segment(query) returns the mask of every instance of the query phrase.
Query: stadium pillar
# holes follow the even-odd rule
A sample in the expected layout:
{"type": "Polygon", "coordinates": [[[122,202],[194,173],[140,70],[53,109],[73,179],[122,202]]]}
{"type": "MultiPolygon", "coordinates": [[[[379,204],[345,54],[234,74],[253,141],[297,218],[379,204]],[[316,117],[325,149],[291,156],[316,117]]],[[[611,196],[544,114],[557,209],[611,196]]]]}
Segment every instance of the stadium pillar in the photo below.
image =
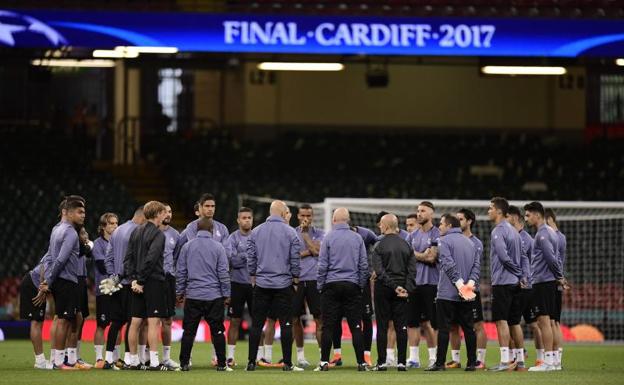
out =
{"type": "Polygon", "coordinates": [[[223,125],[222,108],[222,72],[214,70],[196,70],[194,73],[194,118],[200,122],[202,126],[209,122],[213,122],[218,126],[223,125]]]}
{"type": "Polygon", "coordinates": [[[115,68],[114,95],[115,116],[113,165],[132,165],[140,154],[140,70],[135,68],[128,68],[126,64],[123,60],[117,60],[115,68]]]}

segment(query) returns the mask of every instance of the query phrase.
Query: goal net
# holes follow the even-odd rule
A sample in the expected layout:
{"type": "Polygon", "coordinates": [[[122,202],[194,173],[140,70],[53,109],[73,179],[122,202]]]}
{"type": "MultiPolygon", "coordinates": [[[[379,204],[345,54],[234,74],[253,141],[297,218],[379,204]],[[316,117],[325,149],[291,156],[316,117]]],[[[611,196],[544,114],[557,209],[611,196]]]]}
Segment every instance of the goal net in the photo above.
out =
{"type": "MultiPolygon", "coordinates": [[[[573,289],[565,292],[562,321],[569,339],[586,340],[598,340],[602,337],[607,340],[624,340],[624,202],[581,202],[541,201],[545,208],[555,209],[560,230],[567,236],[567,245],[565,274],[573,289]],[[593,335],[596,330],[600,332],[597,336],[593,335]]],[[[403,229],[406,216],[415,212],[417,206],[423,199],[326,198],[323,202],[311,204],[314,209],[314,225],[329,230],[331,226],[331,214],[337,207],[345,207],[350,210],[352,224],[376,230],[376,216],[381,210],[397,214],[403,229]]],[[[490,273],[489,248],[492,225],[487,216],[488,200],[435,200],[427,199],[436,206],[435,225],[443,213],[454,213],[464,207],[476,212],[477,220],[473,227],[473,233],[483,241],[485,253],[482,263],[481,282],[485,319],[491,319],[490,273]]],[[[268,207],[274,198],[239,196],[239,202],[254,209],[256,224],[264,220],[268,214],[268,207]]],[[[302,202],[286,201],[293,214],[291,225],[297,225],[296,212],[302,202]]],[[[509,201],[522,209],[526,201],[509,201]]],[[[534,229],[526,228],[532,234],[536,233],[534,229]]]]}

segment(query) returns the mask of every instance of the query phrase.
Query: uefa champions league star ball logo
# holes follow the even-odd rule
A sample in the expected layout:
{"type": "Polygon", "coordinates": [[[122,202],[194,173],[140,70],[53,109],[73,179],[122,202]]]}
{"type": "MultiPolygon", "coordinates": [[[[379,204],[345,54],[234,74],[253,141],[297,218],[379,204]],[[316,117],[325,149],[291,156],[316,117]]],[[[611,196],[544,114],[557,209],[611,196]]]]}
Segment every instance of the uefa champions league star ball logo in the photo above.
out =
{"type": "Polygon", "coordinates": [[[9,11],[0,10],[0,46],[7,46],[11,47],[24,45],[49,46],[62,46],[68,44],[67,40],[58,32],[54,29],[46,24],[30,16],[24,15],[9,11]]]}

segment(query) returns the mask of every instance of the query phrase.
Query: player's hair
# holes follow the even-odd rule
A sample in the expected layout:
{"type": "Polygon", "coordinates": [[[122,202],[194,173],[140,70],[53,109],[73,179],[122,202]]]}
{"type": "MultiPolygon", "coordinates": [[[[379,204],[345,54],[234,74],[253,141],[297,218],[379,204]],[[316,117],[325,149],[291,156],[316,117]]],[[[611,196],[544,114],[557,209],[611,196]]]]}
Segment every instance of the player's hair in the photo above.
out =
{"type": "Polygon", "coordinates": [[[199,210],[199,204],[200,203],[196,202],[193,207],[195,213],[196,212],[199,210]]]}
{"type": "Polygon", "coordinates": [[[508,211],[508,215],[512,215],[518,217],[518,219],[522,222],[524,222],[524,217],[519,207],[512,205],[510,205],[508,211]]]}
{"type": "Polygon", "coordinates": [[[66,209],[67,210],[71,210],[79,208],[85,208],[85,202],[81,200],[77,199],[73,199],[69,200],[66,200],[65,203],[62,208],[66,209]]]}
{"type": "Polygon", "coordinates": [[[529,203],[524,206],[524,210],[527,211],[540,214],[543,218],[544,217],[545,211],[543,205],[539,202],[535,201],[530,203],[529,203]]]}
{"type": "Polygon", "coordinates": [[[503,216],[506,216],[508,212],[509,208],[509,204],[507,200],[505,198],[501,197],[494,197],[491,199],[491,203],[493,203],[495,209],[500,210],[501,210],[503,216]]]}
{"type": "Polygon", "coordinates": [[[476,217],[475,213],[471,210],[466,208],[462,208],[456,212],[459,214],[462,214],[470,223],[469,228],[472,228],[476,221],[476,217]]]}
{"type": "Polygon", "coordinates": [[[114,218],[119,219],[116,213],[107,212],[100,216],[99,220],[98,233],[101,236],[105,235],[104,234],[104,229],[107,225],[110,218],[114,218]]]}
{"type": "Polygon", "coordinates": [[[247,212],[253,214],[253,210],[251,208],[247,207],[246,207],[242,206],[244,207],[240,207],[238,211],[239,215],[241,213],[243,213],[247,212]]]}
{"type": "Polygon", "coordinates": [[[432,210],[435,211],[435,207],[433,203],[429,201],[421,201],[418,206],[423,206],[428,207],[432,210]]]}
{"type": "Polygon", "coordinates": [[[379,223],[380,222],[382,217],[385,215],[390,214],[386,211],[381,211],[377,214],[376,221],[375,223],[379,223]]]}
{"type": "Polygon", "coordinates": [[[140,206],[135,209],[134,216],[138,216],[143,215],[144,210],[144,206],[142,205],[140,206]]]}
{"type": "Polygon", "coordinates": [[[65,196],[59,205],[59,214],[62,214],[62,210],[64,209],[68,209],[67,204],[68,206],[68,202],[77,201],[79,201],[83,203],[83,208],[86,203],[86,202],[84,198],[78,195],[67,195],[69,196],[65,196]]]}
{"type": "Polygon", "coordinates": [[[214,195],[210,193],[205,193],[201,195],[198,201],[198,203],[200,206],[207,201],[211,200],[216,202],[214,195]]]}
{"type": "Polygon", "coordinates": [[[555,212],[554,211],[552,208],[545,208],[544,211],[544,217],[547,221],[549,218],[552,219],[556,226],[558,226],[558,224],[555,212]]]}
{"type": "Polygon", "coordinates": [[[412,213],[410,214],[405,218],[408,219],[417,219],[417,217],[418,217],[416,213],[412,213]]]}
{"type": "Polygon", "coordinates": [[[299,210],[313,210],[313,207],[309,204],[302,204],[299,208],[299,210]]]}
{"type": "Polygon", "coordinates": [[[153,219],[163,211],[167,210],[166,209],[163,203],[156,201],[148,201],[144,206],[144,214],[146,219],[148,220],[153,219]]]}
{"type": "Polygon", "coordinates": [[[459,219],[455,216],[449,213],[446,213],[441,216],[441,220],[443,219],[447,225],[449,225],[453,228],[455,228],[460,227],[460,223],[459,219]]]}
{"type": "Polygon", "coordinates": [[[198,231],[208,231],[212,233],[213,232],[214,224],[212,219],[210,218],[204,217],[199,220],[197,227],[198,231]]]}

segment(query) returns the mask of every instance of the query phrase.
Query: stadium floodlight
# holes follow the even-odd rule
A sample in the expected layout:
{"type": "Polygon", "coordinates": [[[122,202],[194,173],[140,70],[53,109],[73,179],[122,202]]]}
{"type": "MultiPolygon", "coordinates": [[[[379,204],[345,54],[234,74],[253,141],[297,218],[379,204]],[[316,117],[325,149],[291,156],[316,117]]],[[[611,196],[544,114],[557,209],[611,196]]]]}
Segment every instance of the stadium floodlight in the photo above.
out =
{"type": "Polygon", "coordinates": [[[177,47],[144,46],[117,46],[112,50],[105,50],[101,49],[93,51],[93,57],[100,58],[135,58],[139,56],[139,54],[174,54],[179,51],[177,47]]]}
{"type": "Polygon", "coordinates": [[[615,64],[618,66],[624,66],[624,58],[619,58],[615,60],[615,64]]]}
{"type": "Polygon", "coordinates": [[[564,75],[567,71],[564,67],[558,66],[493,66],[488,65],[481,68],[482,73],[490,75],[564,75]]]}
{"type": "Polygon", "coordinates": [[[261,70],[270,71],[340,71],[344,69],[344,65],[341,63],[325,63],[303,62],[263,62],[258,64],[257,68],[261,70]]]}
{"type": "Polygon", "coordinates": [[[139,53],[136,51],[131,51],[116,49],[120,47],[118,47],[114,50],[93,50],[92,56],[96,58],[109,58],[113,59],[130,58],[135,58],[139,56],[139,53]]]}
{"type": "Polygon", "coordinates": [[[30,62],[34,66],[59,67],[70,67],[93,68],[103,68],[114,67],[116,63],[112,60],[96,59],[87,59],[83,60],[71,59],[35,59],[30,62]]]}
{"type": "Polygon", "coordinates": [[[139,53],[167,54],[175,54],[180,50],[176,47],[156,46],[131,46],[121,47],[116,47],[116,49],[126,48],[124,49],[129,50],[134,50],[139,53]]]}

